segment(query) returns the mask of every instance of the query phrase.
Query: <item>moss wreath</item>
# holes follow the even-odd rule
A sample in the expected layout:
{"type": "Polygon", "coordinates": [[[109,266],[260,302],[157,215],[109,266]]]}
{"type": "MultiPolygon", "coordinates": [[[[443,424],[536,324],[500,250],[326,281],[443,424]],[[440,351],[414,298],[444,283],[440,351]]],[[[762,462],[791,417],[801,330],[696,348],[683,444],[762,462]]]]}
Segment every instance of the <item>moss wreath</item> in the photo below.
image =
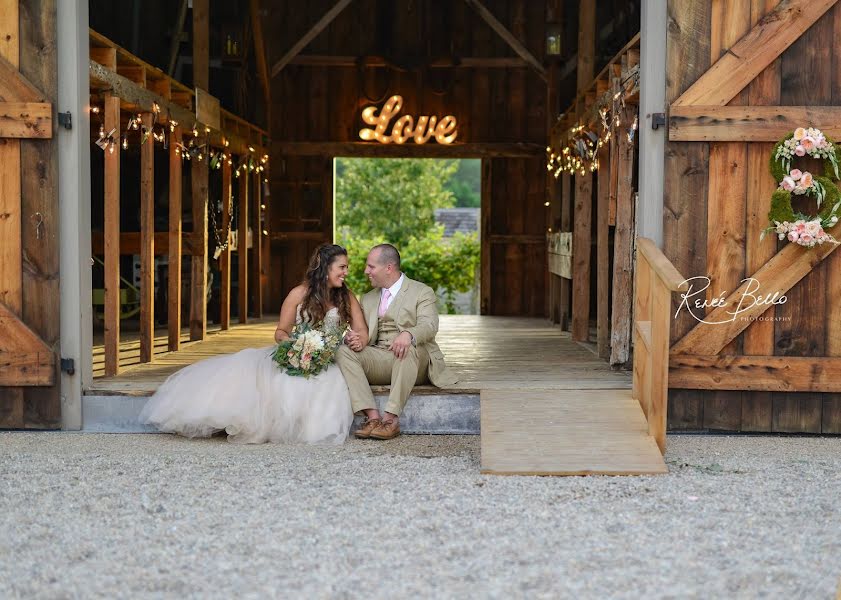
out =
{"type": "MultiPolygon", "coordinates": [[[[826,176],[814,176],[813,183],[803,195],[818,196],[820,211],[814,216],[794,212],[792,205],[792,192],[779,187],[772,195],[770,210],[768,214],[770,226],[762,232],[762,238],[766,233],[775,232],[780,240],[788,238],[791,242],[808,247],[826,242],[839,243],[830,235],[824,231],[838,223],[838,212],[841,207],[841,192],[833,180],[826,176]],[[819,228],[812,224],[815,220],[819,222],[819,228]],[[805,232],[809,236],[802,237],[805,232]]],[[[778,142],[771,151],[769,166],[771,174],[780,185],[791,173],[792,160],[799,158],[791,152],[793,144],[788,142],[796,136],[794,131],[778,142]]],[[[835,180],[839,180],[839,164],[841,164],[841,150],[832,140],[824,137],[820,130],[811,128],[807,130],[801,128],[798,140],[810,133],[815,133],[814,137],[826,139],[831,147],[807,152],[805,156],[823,159],[824,174],[835,174],[835,180]]]]}

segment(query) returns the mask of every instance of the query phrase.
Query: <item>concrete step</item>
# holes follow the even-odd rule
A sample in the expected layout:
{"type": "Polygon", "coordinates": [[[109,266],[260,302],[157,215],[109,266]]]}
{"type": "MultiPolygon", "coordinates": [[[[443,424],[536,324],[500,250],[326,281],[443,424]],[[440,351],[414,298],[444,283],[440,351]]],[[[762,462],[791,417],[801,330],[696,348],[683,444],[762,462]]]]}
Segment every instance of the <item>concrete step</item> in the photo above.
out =
{"type": "MultiPolygon", "coordinates": [[[[435,393],[437,388],[424,386],[411,395],[401,418],[401,431],[410,434],[480,434],[480,398],[478,390],[467,390],[463,393],[435,393]]],[[[153,433],[157,431],[152,427],[139,423],[138,416],[149,396],[127,395],[85,395],[83,399],[83,431],[107,433],[153,433]]],[[[387,388],[378,386],[372,388],[381,411],[387,400],[387,388]]]]}

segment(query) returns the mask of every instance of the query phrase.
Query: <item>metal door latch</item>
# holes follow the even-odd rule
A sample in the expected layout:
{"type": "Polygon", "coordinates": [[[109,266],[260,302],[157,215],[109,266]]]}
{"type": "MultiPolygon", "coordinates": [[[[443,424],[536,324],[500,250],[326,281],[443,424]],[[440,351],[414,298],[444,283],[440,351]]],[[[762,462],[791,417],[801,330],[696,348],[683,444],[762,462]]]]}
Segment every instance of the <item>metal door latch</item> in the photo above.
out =
{"type": "Polygon", "coordinates": [[[63,113],[59,112],[58,115],[58,121],[59,125],[64,127],[64,128],[69,130],[72,129],[72,116],[70,110],[63,113]]]}
{"type": "Polygon", "coordinates": [[[70,358],[61,358],[60,365],[61,371],[66,373],[71,376],[75,374],[75,366],[74,359],[70,358]]]}
{"type": "Polygon", "coordinates": [[[665,127],[666,123],[665,113],[652,113],[652,118],[651,125],[652,129],[656,130],[660,127],[665,127]]]}

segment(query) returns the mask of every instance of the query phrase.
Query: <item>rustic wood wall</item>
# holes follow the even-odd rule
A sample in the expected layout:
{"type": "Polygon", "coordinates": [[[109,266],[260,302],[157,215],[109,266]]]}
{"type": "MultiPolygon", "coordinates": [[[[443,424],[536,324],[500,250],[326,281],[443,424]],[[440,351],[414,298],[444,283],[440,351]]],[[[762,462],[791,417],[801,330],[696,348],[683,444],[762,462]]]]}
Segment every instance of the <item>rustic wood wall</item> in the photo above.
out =
{"type": "MultiPolygon", "coordinates": [[[[758,235],[767,222],[770,195],[777,186],[766,167],[773,142],[733,141],[672,141],[667,144],[665,174],[664,251],[683,276],[710,275],[713,290],[733,292],[744,277],[752,275],[785,245],[767,239],[761,244],[758,235]]],[[[672,389],[670,394],[669,425],[672,429],[701,429],[825,433],[841,433],[841,394],[809,392],[731,391],[672,389]]],[[[720,354],[755,356],[823,357],[839,356],[841,325],[841,254],[835,251],[787,293],[787,303],[762,315],[776,320],[755,321],[720,354]]],[[[837,75],[841,66],[841,51],[834,41],[841,32],[841,4],[835,4],[728,104],[732,106],[837,106],[841,100],[841,88],[837,75]]],[[[722,0],[710,3],[670,0],[667,63],[667,102],[673,102],[768,13],[780,4],[777,0],[722,0]]],[[[673,322],[672,341],[678,341],[697,324],[685,311],[673,322]]],[[[805,123],[826,129],[835,123],[805,123]]]]}
{"type": "MultiPolygon", "coordinates": [[[[455,115],[459,122],[459,142],[479,143],[520,142],[546,144],[546,82],[528,68],[493,68],[411,69],[429,57],[517,57],[511,49],[466,3],[441,0],[392,3],[356,0],[307,46],[305,54],[340,56],[378,55],[410,68],[404,72],[386,68],[318,67],[290,64],[272,81],[273,119],[270,132],[274,145],[271,176],[271,267],[266,302],[268,310],[277,310],[286,292],[301,279],[308,256],[316,244],[332,238],[332,157],[298,157],[281,155],[280,148],[285,142],[357,142],[361,110],[390,93],[404,96],[404,114],[455,115]]],[[[490,243],[482,310],[487,314],[545,316],[546,246],[545,169],[543,156],[532,158],[486,158],[489,193],[484,207],[483,234],[490,243]]],[[[313,1],[306,4],[263,2],[272,7],[265,29],[276,33],[266,39],[270,66],[274,63],[336,3],[329,1],[313,1]]],[[[545,2],[489,0],[485,5],[539,60],[543,59],[545,2]]],[[[411,156],[412,146],[405,145],[406,156],[411,156]]]]}

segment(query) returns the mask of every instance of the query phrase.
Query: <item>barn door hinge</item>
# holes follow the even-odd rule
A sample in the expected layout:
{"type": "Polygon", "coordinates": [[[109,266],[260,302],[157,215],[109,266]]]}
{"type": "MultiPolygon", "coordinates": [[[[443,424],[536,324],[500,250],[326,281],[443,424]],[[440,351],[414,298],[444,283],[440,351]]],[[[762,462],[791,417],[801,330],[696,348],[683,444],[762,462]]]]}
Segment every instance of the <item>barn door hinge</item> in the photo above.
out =
{"type": "Polygon", "coordinates": [[[656,130],[660,127],[665,127],[666,123],[665,113],[653,113],[652,116],[651,125],[652,129],[656,130]]]}
{"type": "Polygon", "coordinates": [[[72,129],[72,115],[70,111],[63,112],[65,113],[59,112],[58,115],[58,121],[59,125],[64,127],[64,128],[69,130],[72,129]]]}
{"type": "Polygon", "coordinates": [[[61,371],[66,373],[71,376],[75,374],[75,364],[74,359],[70,358],[61,358],[60,365],[61,371]]]}

